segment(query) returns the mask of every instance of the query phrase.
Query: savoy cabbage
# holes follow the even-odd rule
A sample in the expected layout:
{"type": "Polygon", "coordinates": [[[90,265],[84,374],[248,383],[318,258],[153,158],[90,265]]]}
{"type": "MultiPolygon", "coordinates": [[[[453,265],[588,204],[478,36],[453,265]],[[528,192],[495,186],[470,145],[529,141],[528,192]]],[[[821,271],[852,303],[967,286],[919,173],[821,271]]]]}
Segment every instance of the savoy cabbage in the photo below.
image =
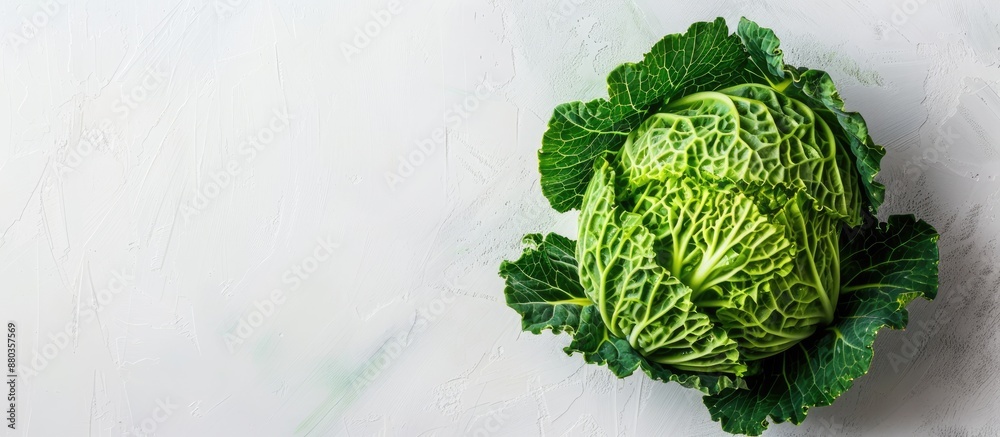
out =
{"type": "Polygon", "coordinates": [[[905,306],[917,296],[933,299],[937,290],[937,234],[931,226],[910,216],[890,216],[884,224],[874,218],[885,191],[875,179],[885,149],[874,144],[860,114],[847,112],[827,73],[786,65],[775,34],[744,18],[733,35],[721,18],[709,23],[696,23],[685,33],[663,37],[639,63],[621,65],[608,76],[608,98],[557,106],[539,152],[542,191],[556,211],[580,210],[576,241],[556,234],[526,236],[522,258],[501,264],[507,304],[523,317],[523,329],[536,333],[548,329],[573,336],[566,353],[581,353],[587,362],[606,365],[620,378],[640,369],[653,378],[700,390],[710,414],[728,432],[760,435],[768,421],[801,423],[810,407],[828,405],[870,367],[875,335],[881,327],[904,328],[908,319],[905,306]]]}

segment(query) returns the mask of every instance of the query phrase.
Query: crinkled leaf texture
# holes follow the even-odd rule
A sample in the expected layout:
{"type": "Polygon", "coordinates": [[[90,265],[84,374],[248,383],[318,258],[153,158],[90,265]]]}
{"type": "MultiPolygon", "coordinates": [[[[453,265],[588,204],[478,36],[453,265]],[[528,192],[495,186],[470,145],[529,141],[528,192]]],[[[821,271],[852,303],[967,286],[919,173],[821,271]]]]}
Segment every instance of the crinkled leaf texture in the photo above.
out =
{"type": "Polygon", "coordinates": [[[685,34],[668,35],[656,44],[640,63],[625,63],[611,72],[608,79],[609,99],[598,99],[587,102],[571,102],[557,106],[542,141],[539,157],[542,190],[554,209],[561,212],[580,208],[584,192],[592,176],[594,159],[609,151],[614,152],[621,148],[630,132],[641,123],[649,111],[658,107],[673,98],[700,91],[717,89],[727,85],[740,83],[747,57],[739,38],[730,34],[724,20],[718,17],[714,22],[694,23],[685,34]]]}
{"type": "Polygon", "coordinates": [[[526,249],[519,260],[502,264],[500,274],[506,281],[506,303],[523,316],[523,330],[539,333],[544,329],[568,333],[574,338],[564,351],[582,353],[587,363],[606,364],[617,377],[627,377],[639,367],[652,378],[664,381],[674,381],[707,394],[704,401],[712,416],[728,432],[759,436],[766,428],[768,416],[776,423],[788,421],[798,424],[804,420],[810,407],[828,405],[853,385],[853,380],[867,373],[873,357],[873,345],[877,331],[885,326],[901,330],[907,323],[906,305],[918,296],[933,300],[937,291],[938,235],[931,226],[910,216],[891,216],[887,223],[875,224],[870,221],[859,230],[847,231],[842,239],[842,269],[844,294],[837,310],[838,318],[833,324],[785,353],[763,360],[759,374],[743,379],[717,374],[685,374],[646,360],[629,346],[627,341],[610,335],[603,323],[598,309],[588,301],[576,275],[575,242],[556,234],[525,236],[526,249]]]}
{"type": "Polygon", "coordinates": [[[855,112],[847,112],[831,78],[826,72],[804,68],[797,68],[784,64],[782,52],[779,47],[780,42],[771,29],[763,28],[744,17],[739,24],[737,34],[746,47],[752,64],[759,68],[758,73],[765,83],[776,84],[791,82],[783,93],[807,103],[831,125],[839,125],[841,129],[835,131],[838,142],[848,144],[855,159],[855,164],[867,197],[869,210],[873,215],[884,200],[884,186],[873,180],[879,171],[881,158],[885,155],[884,148],[875,144],[869,135],[867,126],[861,115],[855,112]]]}
{"type": "Polygon", "coordinates": [[[906,305],[917,297],[934,298],[937,290],[938,235],[930,225],[911,216],[890,216],[887,223],[873,225],[841,238],[843,292],[834,323],[784,353],[761,361],[761,373],[747,379],[748,390],[729,390],[703,399],[713,418],[720,422],[725,431],[758,436],[766,429],[768,415],[777,423],[788,421],[798,424],[804,420],[810,407],[829,405],[853,384],[853,380],[867,373],[874,354],[872,347],[878,330],[885,326],[901,330],[907,323],[906,305]]]}
{"type": "Polygon", "coordinates": [[[521,257],[515,262],[504,261],[500,268],[500,274],[506,281],[505,295],[507,304],[522,316],[522,329],[536,334],[547,328],[556,333],[566,332],[573,336],[571,343],[564,350],[569,354],[580,352],[588,363],[606,365],[616,376],[624,378],[640,368],[652,378],[664,381],[674,381],[707,394],[714,394],[729,388],[747,388],[741,379],[722,374],[678,373],[665,366],[649,361],[630,347],[628,341],[610,335],[596,306],[592,305],[579,282],[574,254],[576,242],[556,234],[529,234],[524,239],[525,248],[521,257]]]}
{"type": "MultiPolygon", "coordinates": [[[[772,31],[743,18],[732,35],[721,17],[713,22],[695,23],[685,33],[665,36],[637,63],[625,63],[608,76],[608,97],[590,101],[565,103],[556,107],[538,153],[542,192],[558,212],[580,209],[600,158],[611,161],[625,145],[631,133],[656,114],[686,103],[685,97],[704,91],[720,91],[747,84],[760,84],[807,105],[817,119],[828,126],[837,146],[848,152],[841,170],[846,168],[844,185],[856,187],[858,195],[847,199],[850,213],[843,222],[858,228],[843,226],[840,232],[840,291],[833,322],[782,353],[753,362],[751,376],[683,371],[651,361],[606,327],[599,305],[593,303],[581,281],[576,242],[555,234],[525,236],[525,251],[518,260],[501,264],[507,304],[521,315],[523,329],[537,334],[546,329],[573,336],[565,352],[582,354],[587,362],[606,365],[616,375],[624,378],[640,368],[655,380],[672,381],[700,390],[713,419],[729,432],[759,436],[771,421],[801,423],[811,407],[829,405],[867,371],[873,358],[872,346],[877,331],[885,326],[901,330],[907,323],[906,305],[917,297],[934,298],[937,291],[937,234],[931,226],[910,216],[892,216],[882,225],[873,218],[884,198],[884,187],[875,181],[884,149],[874,143],[861,115],[847,111],[828,73],[785,65],[779,40],[772,31]]],[[[609,220],[609,224],[626,229],[626,223],[609,220]]],[[[815,225],[804,221],[802,228],[815,225]]],[[[631,257],[634,264],[643,258],[631,257]]]]}
{"type": "Polygon", "coordinates": [[[830,76],[823,71],[792,67],[784,63],[778,39],[770,29],[762,28],[750,20],[742,19],[735,34],[731,34],[723,18],[710,22],[694,23],[685,34],[668,35],[652,47],[640,63],[624,63],[611,72],[608,78],[608,97],[585,102],[576,101],[557,106],[542,140],[542,146],[538,153],[542,192],[555,210],[562,212],[580,208],[583,196],[593,172],[593,159],[608,153],[615,153],[625,144],[628,134],[642,123],[648,115],[674,100],[699,91],[711,91],[745,83],[759,83],[779,87],[787,95],[805,102],[830,125],[840,127],[833,132],[839,142],[848,145],[867,199],[866,205],[873,215],[884,199],[884,186],[874,180],[885,151],[871,140],[865,120],[856,112],[847,112],[830,76]]]}

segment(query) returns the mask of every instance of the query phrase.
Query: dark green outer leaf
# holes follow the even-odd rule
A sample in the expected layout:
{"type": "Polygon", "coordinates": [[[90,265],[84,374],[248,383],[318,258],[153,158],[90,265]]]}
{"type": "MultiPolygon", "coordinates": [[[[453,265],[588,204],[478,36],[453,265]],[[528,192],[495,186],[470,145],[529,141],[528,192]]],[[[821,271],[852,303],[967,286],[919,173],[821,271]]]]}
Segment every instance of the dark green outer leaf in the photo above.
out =
{"type": "Polygon", "coordinates": [[[623,119],[616,119],[611,116],[611,105],[607,100],[599,99],[585,103],[575,102],[562,104],[557,107],[542,140],[542,147],[538,153],[542,192],[555,210],[565,212],[571,209],[579,209],[585,189],[593,173],[592,164],[596,158],[608,152],[620,149],[628,134],[641,120],[641,114],[637,112],[623,119]]]}
{"type": "Polygon", "coordinates": [[[746,48],[751,60],[758,69],[780,80],[784,79],[785,74],[784,70],[783,53],[779,47],[780,41],[771,29],[761,27],[754,22],[741,17],[737,32],[746,48]]]}
{"type": "Polygon", "coordinates": [[[829,405],[853,384],[853,380],[867,373],[873,357],[872,345],[878,330],[885,326],[901,330],[907,323],[906,305],[916,297],[935,298],[937,290],[938,235],[930,225],[911,216],[891,216],[888,222],[842,237],[842,294],[835,321],[824,330],[782,354],[762,361],[760,374],[747,379],[748,390],[727,390],[717,395],[704,397],[704,401],[712,416],[728,432],[759,436],[766,428],[768,415],[776,423],[788,421],[798,424],[804,420],[810,407],[829,405]]]}
{"type": "Polygon", "coordinates": [[[589,302],[579,281],[575,256],[575,242],[552,232],[544,237],[538,233],[524,236],[523,243],[526,247],[520,259],[514,262],[503,261],[500,268],[500,276],[506,280],[505,294],[507,305],[522,315],[522,329],[537,334],[546,329],[551,329],[555,334],[564,331],[573,332],[579,324],[582,303],[589,302]]]}
{"type": "Polygon", "coordinates": [[[747,59],[745,51],[738,36],[730,33],[724,19],[719,18],[712,22],[700,22],[692,24],[685,34],[669,34],[655,44],[639,63],[625,63],[613,70],[608,76],[609,100],[612,105],[612,117],[623,118],[637,112],[644,114],[654,105],[667,102],[674,98],[701,91],[712,90],[731,85],[742,75],[747,59]]]}

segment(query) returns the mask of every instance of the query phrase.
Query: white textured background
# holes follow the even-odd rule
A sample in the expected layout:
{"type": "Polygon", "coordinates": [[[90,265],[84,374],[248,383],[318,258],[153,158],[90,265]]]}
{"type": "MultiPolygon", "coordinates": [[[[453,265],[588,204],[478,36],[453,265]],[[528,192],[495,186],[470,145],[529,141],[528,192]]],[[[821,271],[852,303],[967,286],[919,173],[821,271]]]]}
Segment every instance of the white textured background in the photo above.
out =
{"type": "Polygon", "coordinates": [[[606,74],[621,62],[636,61],[660,37],[722,14],[733,26],[741,14],[775,29],[791,62],[831,72],[850,107],[866,116],[874,138],[888,149],[881,178],[889,188],[883,214],[913,212],[942,231],[940,299],[913,303],[910,330],[882,332],[872,370],[832,406],[813,410],[804,426],[773,425],[770,435],[1000,435],[1000,353],[996,206],[1000,189],[1000,7],[990,0],[784,1],[687,2],[684,7],[657,1],[309,1],[207,0],[148,2],[18,0],[0,5],[0,320],[19,324],[18,430],[0,432],[10,436],[475,435],[719,435],[696,392],[634,376],[622,381],[561,351],[568,337],[520,333],[518,316],[503,304],[499,261],[518,257],[523,233],[557,231],[573,236],[574,215],[556,215],[539,194],[536,153],[551,110],[558,103],[602,96],[606,74]]]}

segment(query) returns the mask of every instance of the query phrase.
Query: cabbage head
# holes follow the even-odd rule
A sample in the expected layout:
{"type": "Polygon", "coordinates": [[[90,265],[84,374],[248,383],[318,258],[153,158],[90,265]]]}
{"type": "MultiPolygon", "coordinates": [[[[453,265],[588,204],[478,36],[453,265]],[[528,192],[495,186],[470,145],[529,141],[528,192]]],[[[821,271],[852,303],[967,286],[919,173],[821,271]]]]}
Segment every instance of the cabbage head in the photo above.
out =
{"type": "Polygon", "coordinates": [[[882,224],[875,218],[885,190],[875,179],[885,149],[874,144],[861,115],[846,111],[828,73],[786,65],[775,34],[744,18],[733,35],[721,18],[712,23],[695,23],[685,34],[669,35],[655,45],[640,63],[620,65],[608,76],[608,99],[562,104],[555,109],[539,153],[542,192],[557,211],[579,210],[576,241],[554,234],[529,234],[520,260],[501,264],[507,304],[522,316],[522,329],[536,333],[546,329],[572,335],[566,353],[581,353],[587,362],[607,365],[616,376],[625,377],[640,369],[655,380],[672,381],[702,391],[710,414],[727,432],[760,435],[768,421],[801,423],[810,407],[828,405],[871,366],[875,333],[885,325],[899,330],[907,324],[906,304],[918,296],[933,299],[937,290],[937,234],[931,226],[910,216],[891,216],[882,224]]]}

